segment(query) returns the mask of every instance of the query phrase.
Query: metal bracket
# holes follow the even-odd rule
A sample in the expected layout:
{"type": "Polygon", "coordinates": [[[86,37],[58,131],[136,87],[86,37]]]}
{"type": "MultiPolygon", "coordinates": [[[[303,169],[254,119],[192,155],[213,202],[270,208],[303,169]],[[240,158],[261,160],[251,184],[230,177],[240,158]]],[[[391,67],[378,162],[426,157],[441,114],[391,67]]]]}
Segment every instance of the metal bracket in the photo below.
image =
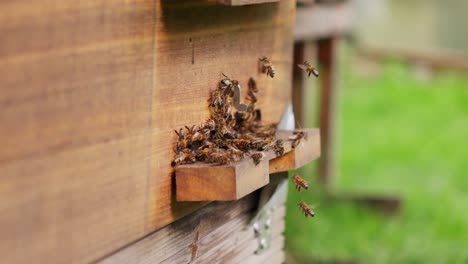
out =
{"type": "MultiPolygon", "coordinates": [[[[260,254],[264,252],[270,248],[271,244],[271,236],[272,216],[274,211],[277,207],[283,203],[287,195],[287,180],[282,180],[276,187],[273,191],[273,195],[265,202],[265,197],[260,197],[260,202],[259,209],[254,217],[250,222],[249,226],[253,226],[254,231],[259,244],[258,248],[255,253],[260,254]]],[[[262,192],[262,196],[268,193],[266,192],[262,192]]]]}

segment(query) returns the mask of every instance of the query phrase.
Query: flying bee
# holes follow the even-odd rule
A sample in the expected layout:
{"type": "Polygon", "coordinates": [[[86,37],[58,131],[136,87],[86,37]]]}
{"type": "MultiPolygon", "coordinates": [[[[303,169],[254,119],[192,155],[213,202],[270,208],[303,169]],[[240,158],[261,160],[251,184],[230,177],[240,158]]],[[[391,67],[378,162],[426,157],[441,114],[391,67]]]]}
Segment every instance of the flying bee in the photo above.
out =
{"type": "Polygon", "coordinates": [[[302,201],[298,204],[303,213],[304,213],[305,217],[311,216],[312,217],[316,216],[315,215],[314,211],[312,210],[313,206],[308,205],[304,202],[302,201]]]}
{"type": "Polygon", "coordinates": [[[302,178],[302,177],[297,174],[295,174],[292,178],[293,181],[296,185],[295,189],[296,188],[300,193],[301,188],[308,189],[308,182],[302,178]]]}
{"type": "Polygon", "coordinates": [[[308,77],[310,77],[311,74],[313,74],[317,77],[319,77],[319,73],[317,69],[310,64],[310,63],[306,61],[305,60],[303,64],[298,64],[297,66],[302,69],[306,71],[308,73],[308,77]]]}
{"type": "Polygon", "coordinates": [[[259,58],[259,60],[261,64],[261,72],[266,73],[268,77],[274,78],[275,72],[275,71],[270,61],[267,57],[263,56],[264,57],[259,58]]]}
{"type": "Polygon", "coordinates": [[[284,152],[283,140],[279,139],[274,143],[274,145],[273,149],[277,157],[281,156],[285,153],[284,152]]]}
{"type": "Polygon", "coordinates": [[[265,155],[262,152],[259,152],[252,154],[251,157],[253,161],[256,166],[262,161],[265,155]]]}
{"type": "Polygon", "coordinates": [[[300,131],[302,132],[298,132],[293,135],[288,138],[292,140],[293,140],[291,146],[293,148],[297,147],[300,142],[305,136],[304,132],[300,131]]]}

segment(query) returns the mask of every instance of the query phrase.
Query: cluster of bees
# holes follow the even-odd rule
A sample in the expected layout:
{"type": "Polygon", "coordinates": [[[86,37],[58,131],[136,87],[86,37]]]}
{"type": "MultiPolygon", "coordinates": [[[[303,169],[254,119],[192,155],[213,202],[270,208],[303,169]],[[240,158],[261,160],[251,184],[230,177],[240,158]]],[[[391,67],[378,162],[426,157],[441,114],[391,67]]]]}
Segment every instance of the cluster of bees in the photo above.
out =
{"type": "MultiPolygon", "coordinates": [[[[210,112],[210,118],[204,123],[198,126],[195,125],[191,127],[186,126],[176,131],[177,137],[175,148],[176,157],[172,162],[172,166],[202,162],[219,165],[223,165],[239,161],[249,156],[255,165],[259,164],[265,156],[264,152],[273,150],[276,156],[282,156],[284,152],[284,141],[275,137],[277,124],[263,125],[261,121],[261,111],[256,108],[258,88],[256,82],[253,78],[248,79],[247,104],[241,104],[240,99],[240,86],[239,81],[231,79],[223,74],[224,78],[220,81],[208,100],[208,105],[210,112]]],[[[260,57],[259,62],[259,71],[274,79],[275,70],[270,60],[266,57],[260,57]]],[[[302,132],[296,132],[289,138],[292,148],[296,148],[306,134],[302,132]]],[[[292,177],[298,191],[302,188],[308,189],[308,183],[297,174],[292,177]]],[[[307,72],[309,77],[312,73],[318,78],[319,72],[306,61],[298,66],[307,72]]],[[[315,215],[313,208],[302,201],[298,204],[306,217],[315,215]]]]}
{"type": "MultiPolygon", "coordinates": [[[[263,125],[261,121],[261,111],[256,108],[258,88],[256,82],[252,77],[248,81],[248,87],[246,100],[247,104],[240,104],[240,86],[239,81],[231,79],[223,74],[224,78],[219,83],[217,88],[213,90],[207,104],[210,111],[210,118],[204,123],[199,126],[185,127],[175,131],[177,138],[175,149],[176,156],[172,163],[173,166],[198,162],[204,162],[219,165],[223,165],[239,161],[249,156],[256,166],[265,158],[264,152],[273,150],[277,157],[284,154],[284,144],[283,140],[276,138],[276,124],[263,125]]],[[[273,66],[267,57],[263,57],[258,60],[262,66],[262,72],[273,78],[275,73],[273,66]]],[[[304,135],[296,135],[291,146],[297,146],[304,135]]]]}

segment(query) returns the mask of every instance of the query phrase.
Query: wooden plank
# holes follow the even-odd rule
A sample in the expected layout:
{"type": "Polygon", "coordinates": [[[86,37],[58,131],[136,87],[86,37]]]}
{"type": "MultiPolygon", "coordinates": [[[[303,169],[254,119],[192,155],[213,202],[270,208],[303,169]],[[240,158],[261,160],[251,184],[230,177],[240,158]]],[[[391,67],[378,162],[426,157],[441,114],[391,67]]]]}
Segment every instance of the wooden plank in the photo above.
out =
{"type": "Polygon", "coordinates": [[[226,5],[235,6],[250,5],[254,4],[273,3],[280,1],[278,0],[214,0],[217,2],[226,5]]]}
{"type": "MultiPolygon", "coordinates": [[[[199,231],[199,239],[197,245],[197,257],[193,263],[235,263],[252,255],[258,247],[258,241],[255,237],[252,227],[247,226],[252,216],[252,210],[257,199],[257,195],[250,195],[238,201],[232,202],[213,203],[194,213],[185,217],[166,227],[100,261],[100,263],[189,263],[192,259],[192,250],[190,246],[194,241],[195,233],[199,231]]],[[[284,224],[285,206],[276,208],[272,217],[272,230],[273,246],[284,231],[284,224]]]]}
{"type": "Polygon", "coordinates": [[[250,76],[255,77],[260,88],[259,106],[266,121],[277,122],[285,108],[290,95],[292,40],[295,6],[294,1],[282,1],[276,4],[247,6],[236,8],[185,0],[169,1],[149,0],[57,1],[35,1],[21,0],[0,2],[0,35],[4,41],[0,42],[0,107],[0,137],[7,140],[0,141],[0,207],[1,253],[3,262],[14,263],[44,262],[49,263],[91,262],[149,234],[200,207],[203,203],[177,203],[175,199],[173,173],[170,164],[174,139],[173,129],[202,122],[207,118],[206,99],[221,77],[221,71],[240,80],[244,87],[250,76]],[[273,80],[255,72],[259,55],[268,55],[276,65],[277,74],[273,80]]]}
{"type": "Polygon", "coordinates": [[[337,3],[308,5],[297,8],[296,22],[294,32],[294,34],[296,41],[314,40],[327,37],[341,35],[349,32],[352,30],[354,21],[352,1],[341,1],[337,3]]]}
{"type": "Polygon", "coordinates": [[[277,137],[283,140],[285,154],[279,158],[272,150],[264,153],[265,159],[257,165],[254,164],[251,158],[246,158],[239,162],[231,164],[218,166],[201,162],[188,165],[177,166],[175,170],[177,201],[226,201],[239,199],[269,183],[269,174],[296,169],[301,167],[320,156],[320,136],[319,129],[305,129],[301,130],[305,136],[295,148],[292,148],[293,141],[289,137],[294,135],[292,131],[277,131],[277,137]]]}
{"type": "Polygon", "coordinates": [[[199,232],[199,240],[202,240],[211,233],[223,228],[229,223],[239,221],[238,218],[242,223],[244,215],[250,215],[252,209],[255,207],[257,195],[253,194],[234,202],[215,202],[193,213],[188,215],[136,242],[99,261],[99,263],[133,263],[137,264],[150,263],[159,263],[162,261],[168,261],[172,259],[177,259],[181,254],[183,259],[190,260],[191,256],[191,245],[194,241],[197,232],[199,232]]]}
{"type": "Polygon", "coordinates": [[[214,166],[210,164],[198,163],[190,165],[179,166],[175,169],[176,175],[177,197],[177,201],[222,201],[237,200],[269,183],[269,176],[268,171],[269,161],[265,160],[256,165],[253,162],[249,157],[240,162],[230,165],[214,166]]]}
{"type": "MultiPolygon", "coordinates": [[[[305,137],[298,146],[290,151],[286,152],[283,156],[270,160],[269,172],[274,173],[296,169],[297,169],[305,165],[311,161],[320,157],[321,153],[320,140],[320,133],[319,129],[304,129],[302,130],[305,134],[305,137]]],[[[278,131],[278,137],[287,139],[290,133],[282,131],[278,131]]],[[[289,147],[290,141],[285,141],[285,148],[289,147]]]]}

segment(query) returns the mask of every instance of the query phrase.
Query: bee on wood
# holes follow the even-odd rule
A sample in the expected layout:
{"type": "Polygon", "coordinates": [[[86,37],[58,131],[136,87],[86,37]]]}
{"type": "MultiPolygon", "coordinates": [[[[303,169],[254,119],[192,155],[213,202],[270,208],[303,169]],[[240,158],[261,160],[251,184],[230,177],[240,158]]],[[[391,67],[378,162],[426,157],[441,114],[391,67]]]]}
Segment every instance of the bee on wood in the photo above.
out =
{"type": "Polygon", "coordinates": [[[317,69],[310,64],[310,63],[306,61],[305,60],[303,64],[298,64],[297,66],[302,69],[306,71],[308,73],[308,77],[310,77],[311,74],[313,74],[317,77],[319,77],[319,73],[317,69]]]}
{"type": "Polygon", "coordinates": [[[252,154],[251,157],[253,161],[256,166],[262,161],[265,155],[262,152],[259,152],[252,154]]]}
{"type": "Polygon", "coordinates": [[[302,178],[302,177],[297,174],[295,174],[292,178],[292,179],[296,186],[295,187],[300,193],[301,188],[308,189],[308,182],[302,178]]]}
{"type": "Polygon", "coordinates": [[[300,131],[302,132],[297,132],[293,135],[288,138],[292,140],[293,140],[291,146],[292,148],[296,148],[300,142],[305,136],[304,132],[300,131]]]}
{"type": "Polygon", "coordinates": [[[261,70],[262,72],[268,74],[266,75],[274,79],[275,71],[270,61],[267,57],[263,56],[264,57],[259,58],[259,60],[261,64],[261,70]]]}
{"type": "Polygon", "coordinates": [[[250,90],[254,93],[258,93],[258,88],[255,80],[251,77],[250,77],[248,82],[248,86],[249,90],[250,90]]]}
{"type": "Polygon", "coordinates": [[[189,138],[188,139],[185,132],[181,129],[180,129],[178,133],[176,130],[174,130],[178,137],[177,140],[175,150],[176,154],[177,153],[190,146],[191,142],[189,138]]]}
{"type": "Polygon", "coordinates": [[[314,211],[312,209],[313,206],[308,205],[304,202],[302,201],[298,204],[303,213],[304,213],[305,217],[311,216],[312,217],[316,216],[315,215],[314,211]]]}
{"type": "Polygon", "coordinates": [[[192,141],[203,141],[209,138],[210,134],[210,130],[206,128],[198,130],[194,133],[193,134],[191,138],[192,141]]]}
{"type": "Polygon", "coordinates": [[[251,107],[250,111],[253,111],[253,106],[258,100],[256,95],[255,92],[253,92],[250,88],[247,92],[247,100],[251,103],[251,107]]]}
{"type": "Polygon", "coordinates": [[[267,149],[268,147],[271,142],[271,138],[270,140],[264,139],[256,139],[250,143],[250,148],[253,149],[260,151],[268,150],[267,149]]]}
{"type": "Polygon", "coordinates": [[[209,146],[205,145],[203,146],[202,146],[198,149],[194,151],[195,153],[195,157],[197,161],[203,161],[207,160],[212,150],[209,146]]]}
{"type": "Polygon", "coordinates": [[[220,149],[212,149],[214,150],[210,152],[209,155],[206,160],[209,163],[214,163],[220,165],[224,165],[229,163],[230,162],[230,158],[228,153],[227,152],[220,149]]]}
{"type": "Polygon", "coordinates": [[[214,119],[210,118],[211,119],[208,119],[204,125],[204,127],[208,128],[211,132],[212,131],[216,129],[216,121],[214,119]]]}
{"type": "Polygon", "coordinates": [[[226,78],[220,81],[220,88],[224,90],[224,94],[229,97],[234,97],[234,89],[238,88],[240,91],[240,85],[238,81],[237,80],[233,80],[228,77],[223,73],[221,74],[226,78]]]}
{"type": "Polygon", "coordinates": [[[283,140],[279,139],[274,143],[274,145],[273,149],[277,157],[282,156],[284,153],[284,149],[283,140]]]}
{"type": "Polygon", "coordinates": [[[243,151],[248,151],[250,148],[250,141],[245,139],[234,139],[232,142],[234,146],[243,151]]]}
{"type": "Polygon", "coordinates": [[[179,153],[177,154],[175,159],[173,160],[171,164],[173,167],[178,165],[185,164],[195,163],[196,162],[196,158],[194,154],[188,149],[184,149],[179,153]]]}
{"type": "Polygon", "coordinates": [[[237,161],[241,160],[244,156],[244,152],[238,149],[231,145],[230,145],[228,150],[227,151],[230,156],[230,159],[233,161],[237,161]]]}

